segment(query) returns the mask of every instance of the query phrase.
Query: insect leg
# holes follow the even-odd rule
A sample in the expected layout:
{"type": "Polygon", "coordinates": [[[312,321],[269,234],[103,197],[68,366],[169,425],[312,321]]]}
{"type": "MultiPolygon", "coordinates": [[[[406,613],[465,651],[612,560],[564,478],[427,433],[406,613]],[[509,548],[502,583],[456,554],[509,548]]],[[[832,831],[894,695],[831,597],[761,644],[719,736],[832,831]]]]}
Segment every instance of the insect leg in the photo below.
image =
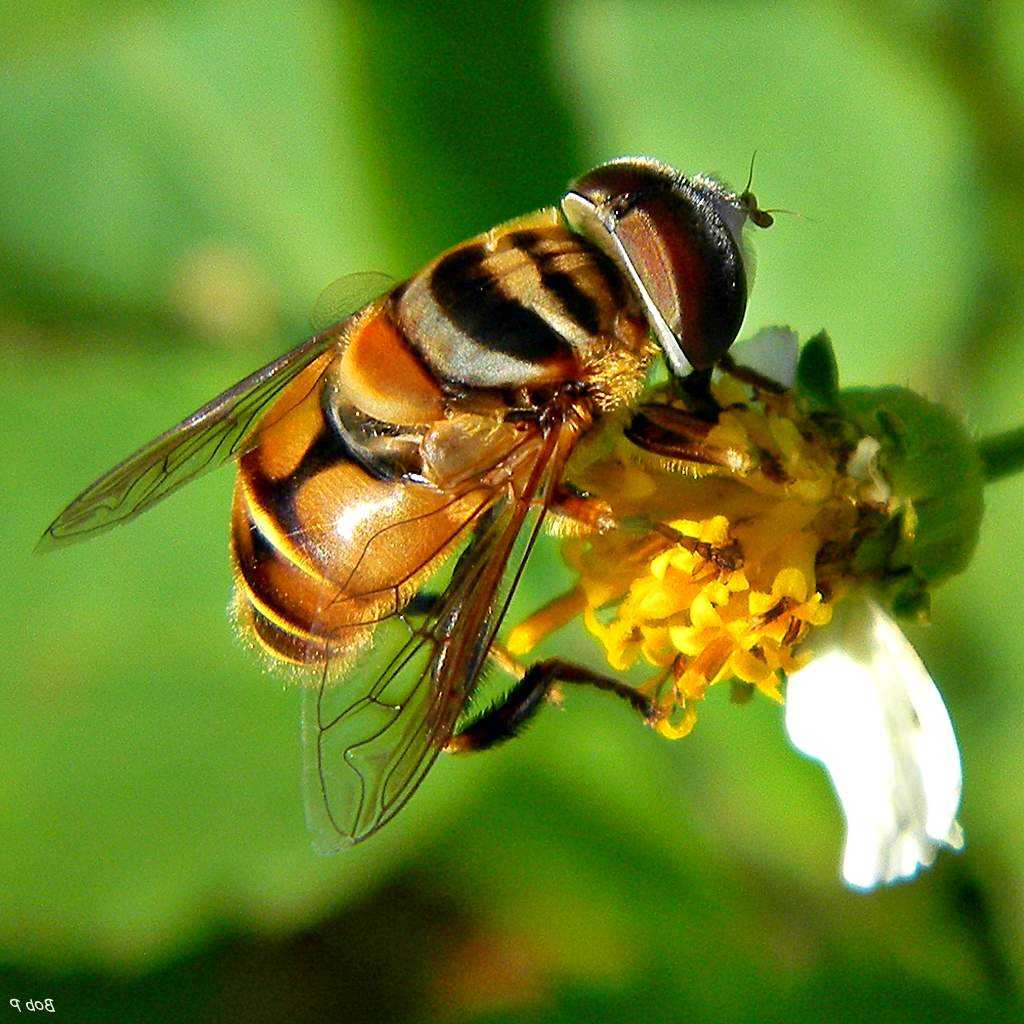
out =
{"type": "Polygon", "coordinates": [[[698,418],[712,423],[716,421],[721,408],[711,392],[712,369],[693,371],[683,378],[673,378],[678,392],[694,415],[698,418]]]}
{"type": "Polygon", "coordinates": [[[720,466],[739,474],[747,472],[755,467],[749,453],[736,446],[712,445],[707,440],[714,424],[689,411],[663,404],[648,404],[640,407],[624,431],[626,437],[639,447],[653,454],[699,465],[720,466]]]}
{"type": "Polygon", "coordinates": [[[484,750],[513,737],[533,718],[554,686],[559,683],[593,686],[622,698],[646,719],[654,718],[655,709],[649,700],[634,688],[578,665],[558,659],[550,659],[533,664],[501,702],[461,728],[446,746],[446,751],[456,753],[484,750]]]}
{"type": "Polygon", "coordinates": [[[548,528],[556,536],[579,536],[613,529],[617,524],[613,511],[609,503],[603,499],[589,494],[563,482],[556,488],[548,509],[549,517],[548,528]]]}
{"type": "Polygon", "coordinates": [[[719,361],[719,367],[737,379],[754,387],[773,394],[783,394],[786,390],[785,386],[751,368],[735,362],[730,355],[726,354],[719,361]]]}

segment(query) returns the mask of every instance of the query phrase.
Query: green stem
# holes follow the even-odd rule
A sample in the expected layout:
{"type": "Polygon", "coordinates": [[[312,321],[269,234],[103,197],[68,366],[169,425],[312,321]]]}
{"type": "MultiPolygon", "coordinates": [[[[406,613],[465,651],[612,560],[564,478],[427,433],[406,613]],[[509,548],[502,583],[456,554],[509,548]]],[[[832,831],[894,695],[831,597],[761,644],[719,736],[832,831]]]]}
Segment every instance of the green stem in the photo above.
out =
{"type": "Polygon", "coordinates": [[[992,482],[1024,469],[1024,426],[1015,429],[981,439],[977,446],[982,463],[986,482],[992,482]]]}

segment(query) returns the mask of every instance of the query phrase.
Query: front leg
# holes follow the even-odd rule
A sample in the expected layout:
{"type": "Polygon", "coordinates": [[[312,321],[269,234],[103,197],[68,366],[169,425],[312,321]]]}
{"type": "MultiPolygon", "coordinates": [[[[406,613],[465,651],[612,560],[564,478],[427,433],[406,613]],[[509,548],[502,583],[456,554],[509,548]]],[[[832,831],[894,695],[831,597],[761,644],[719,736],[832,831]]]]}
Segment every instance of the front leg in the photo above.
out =
{"type": "Polygon", "coordinates": [[[647,452],[670,459],[701,466],[726,468],[731,472],[739,474],[749,472],[754,464],[748,452],[736,447],[711,444],[708,439],[715,424],[704,419],[687,410],[663,403],[650,403],[640,406],[624,432],[627,439],[647,452]]]}

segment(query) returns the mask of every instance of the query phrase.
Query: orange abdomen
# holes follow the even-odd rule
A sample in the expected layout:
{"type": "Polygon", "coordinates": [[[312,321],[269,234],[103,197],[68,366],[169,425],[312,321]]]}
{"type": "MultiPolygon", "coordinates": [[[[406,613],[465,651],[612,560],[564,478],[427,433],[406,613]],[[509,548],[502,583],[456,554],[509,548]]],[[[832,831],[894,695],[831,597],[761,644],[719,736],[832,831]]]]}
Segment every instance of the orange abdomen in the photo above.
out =
{"type": "Polygon", "coordinates": [[[240,458],[232,515],[232,551],[236,569],[238,616],[271,655],[297,664],[355,652],[369,640],[374,624],[401,609],[495,497],[494,488],[466,485],[451,494],[400,480],[378,479],[354,458],[325,407],[325,401],[344,394],[363,395],[375,414],[386,410],[391,422],[443,417],[443,405],[433,380],[415,365],[380,305],[357,318],[343,341],[297,376],[263,418],[258,445],[240,458]],[[392,389],[382,389],[380,381],[391,382],[392,389]]]}

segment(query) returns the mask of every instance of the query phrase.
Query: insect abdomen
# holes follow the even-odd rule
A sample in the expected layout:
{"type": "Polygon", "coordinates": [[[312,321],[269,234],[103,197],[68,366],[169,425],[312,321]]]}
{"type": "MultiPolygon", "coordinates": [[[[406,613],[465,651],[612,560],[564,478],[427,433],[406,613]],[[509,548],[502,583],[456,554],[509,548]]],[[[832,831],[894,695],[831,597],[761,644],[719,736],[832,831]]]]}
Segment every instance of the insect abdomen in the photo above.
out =
{"type": "MultiPolygon", "coordinates": [[[[378,476],[354,458],[333,417],[325,413],[366,382],[367,360],[394,366],[399,338],[379,306],[364,313],[348,332],[349,349],[333,349],[298,375],[264,417],[258,445],[240,458],[232,515],[232,552],[236,568],[237,611],[241,622],[274,657],[297,663],[318,660],[318,649],[336,658],[365,646],[377,622],[399,610],[494,497],[491,490],[472,486],[455,495],[378,476]]],[[[404,399],[401,377],[392,396],[377,395],[377,403],[391,403],[392,411],[433,410],[430,379],[406,365],[404,399]]]]}

